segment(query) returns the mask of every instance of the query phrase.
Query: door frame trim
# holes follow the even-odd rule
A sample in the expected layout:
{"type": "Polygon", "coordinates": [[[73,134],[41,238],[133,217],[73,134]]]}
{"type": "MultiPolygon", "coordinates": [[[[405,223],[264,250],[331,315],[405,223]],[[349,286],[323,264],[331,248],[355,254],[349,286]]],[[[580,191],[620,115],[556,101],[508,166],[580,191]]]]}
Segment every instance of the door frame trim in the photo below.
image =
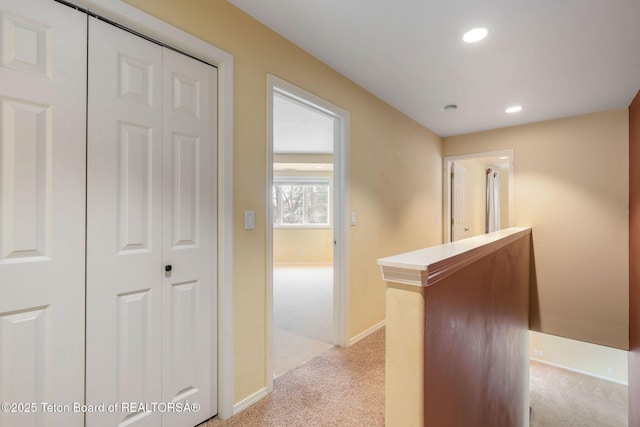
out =
{"type": "Polygon", "coordinates": [[[451,217],[452,213],[451,206],[451,181],[452,165],[454,161],[489,157],[508,156],[509,170],[508,176],[509,186],[508,192],[509,196],[508,205],[509,209],[508,216],[508,224],[511,228],[514,223],[513,195],[514,195],[514,149],[507,149],[488,152],[482,152],[462,155],[446,156],[442,159],[444,164],[443,171],[443,182],[444,186],[443,195],[443,235],[444,243],[451,243],[451,217]]]}
{"type": "Polygon", "coordinates": [[[233,416],[233,387],[234,383],[233,334],[233,55],[119,0],[66,0],[63,2],[82,8],[112,21],[213,65],[218,68],[218,98],[217,167],[217,294],[212,292],[212,305],[217,308],[217,338],[218,350],[212,359],[212,372],[217,372],[217,392],[211,394],[217,398],[218,418],[225,419],[233,416]]]}
{"type": "Polygon", "coordinates": [[[273,390],[273,247],[273,214],[271,186],[274,178],[273,167],[273,93],[278,90],[285,92],[304,103],[312,104],[336,119],[337,125],[334,129],[334,146],[333,155],[334,177],[334,189],[333,208],[334,219],[333,230],[334,236],[333,271],[333,344],[342,347],[348,347],[348,322],[347,309],[349,305],[349,266],[348,262],[349,246],[348,220],[349,214],[349,157],[349,112],[326,100],[319,97],[272,74],[267,74],[267,152],[266,225],[267,234],[266,253],[266,388],[269,393],[273,390]]]}

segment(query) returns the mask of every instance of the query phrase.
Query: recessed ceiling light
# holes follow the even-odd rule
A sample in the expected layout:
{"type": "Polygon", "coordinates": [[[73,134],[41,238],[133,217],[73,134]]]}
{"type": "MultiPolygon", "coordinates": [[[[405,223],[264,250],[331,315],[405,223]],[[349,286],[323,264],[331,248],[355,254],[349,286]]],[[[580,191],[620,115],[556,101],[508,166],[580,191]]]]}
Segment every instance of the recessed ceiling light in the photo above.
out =
{"type": "Polygon", "coordinates": [[[519,112],[523,109],[522,108],[521,106],[513,106],[506,109],[505,112],[511,114],[519,112]]]}
{"type": "Polygon", "coordinates": [[[457,105],[453,104],[449,104],[451,105],[446,105],[444,108],[445,111],[451,113],[456,111],[457,109],[457,105]]]}
{"type": "Polygon", "coordinates": [[[466,32],[463,36],[463,40],[468,43],[474,43],[479,41],[485,38],[488,34],[488,28],[484,27],[478,27],[466,32]]]}
{"type": "Polygon", "coordinates": [[[507,156],[503,156],[498,158],[501,160],[505,160],[509,158],[507,156]]]}

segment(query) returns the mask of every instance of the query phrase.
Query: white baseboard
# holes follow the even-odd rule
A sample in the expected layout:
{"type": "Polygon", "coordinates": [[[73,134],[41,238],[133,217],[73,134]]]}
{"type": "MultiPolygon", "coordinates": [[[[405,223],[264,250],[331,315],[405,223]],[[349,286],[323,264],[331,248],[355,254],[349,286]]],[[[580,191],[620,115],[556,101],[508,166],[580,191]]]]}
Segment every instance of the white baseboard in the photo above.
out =
{"type": "Polygon", "coordinates": [[[249,407],[255,403],[256,403],[265,397],[269,394],[266,388],[262,388],[264,389],[259,390],[253,394],[244,399],[233,406],[233,416],[241,412],[249,407]]]}
{"type": "Polygon", "coordinates": [[[609,377],[602,376],[589,372],[569,367],[554,363],[548,361],[535,358],[530,358],[531,362],[532,361],[556,367],[588,376],[604,380],[628,386],[627,382],[620,381],[609,377]]]}
{"type": "MultiPolygon", "coordinates": [[[[267,388],[261,389],[237,403],[233,407],[233,416],[241,412],[262,399],[269,394],[267,388]]],[[[366,330],[354,337],[350,339],[348,345],[350,346],[360,341],[385,326],[386,322],[385,319],[377,324],[366,330]]]]}
{"type": "Polygon", "coordinates": [[[357,335],[349,340],[348,345],[349,346],[351,346],[365,338],[380,329],[384,327],[386,323],[386,320],[384,320],[357,335]]]}

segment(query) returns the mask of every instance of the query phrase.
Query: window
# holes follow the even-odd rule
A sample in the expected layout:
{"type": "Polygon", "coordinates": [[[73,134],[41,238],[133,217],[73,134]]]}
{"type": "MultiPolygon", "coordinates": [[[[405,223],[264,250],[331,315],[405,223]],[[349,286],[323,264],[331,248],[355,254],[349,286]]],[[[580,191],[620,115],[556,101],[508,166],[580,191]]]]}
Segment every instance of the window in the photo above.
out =
{"type": "Polygon", "coordinates": [[[283,227],[326,227],[330,225],[330,180],[327,178],[275,177],[272,194],[273,200],[273,210],[274,226],[283,227]]]}

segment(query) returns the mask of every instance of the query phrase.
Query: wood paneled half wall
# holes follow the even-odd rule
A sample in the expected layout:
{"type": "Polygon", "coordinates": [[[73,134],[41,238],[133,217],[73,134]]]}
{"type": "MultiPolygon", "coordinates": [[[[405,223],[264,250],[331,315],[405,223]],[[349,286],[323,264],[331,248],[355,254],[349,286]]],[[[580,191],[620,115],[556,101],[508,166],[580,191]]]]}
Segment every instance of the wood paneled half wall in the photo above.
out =
{"type": "Polygon", "coordinates": [[[528,337],[531,228],[513,228],[379,260],[387,286],[387,321],[385,405],[385,421],[387,426],[463,426],[476,425],[500,427],[524,426],[528,417],[528,337]]]}

